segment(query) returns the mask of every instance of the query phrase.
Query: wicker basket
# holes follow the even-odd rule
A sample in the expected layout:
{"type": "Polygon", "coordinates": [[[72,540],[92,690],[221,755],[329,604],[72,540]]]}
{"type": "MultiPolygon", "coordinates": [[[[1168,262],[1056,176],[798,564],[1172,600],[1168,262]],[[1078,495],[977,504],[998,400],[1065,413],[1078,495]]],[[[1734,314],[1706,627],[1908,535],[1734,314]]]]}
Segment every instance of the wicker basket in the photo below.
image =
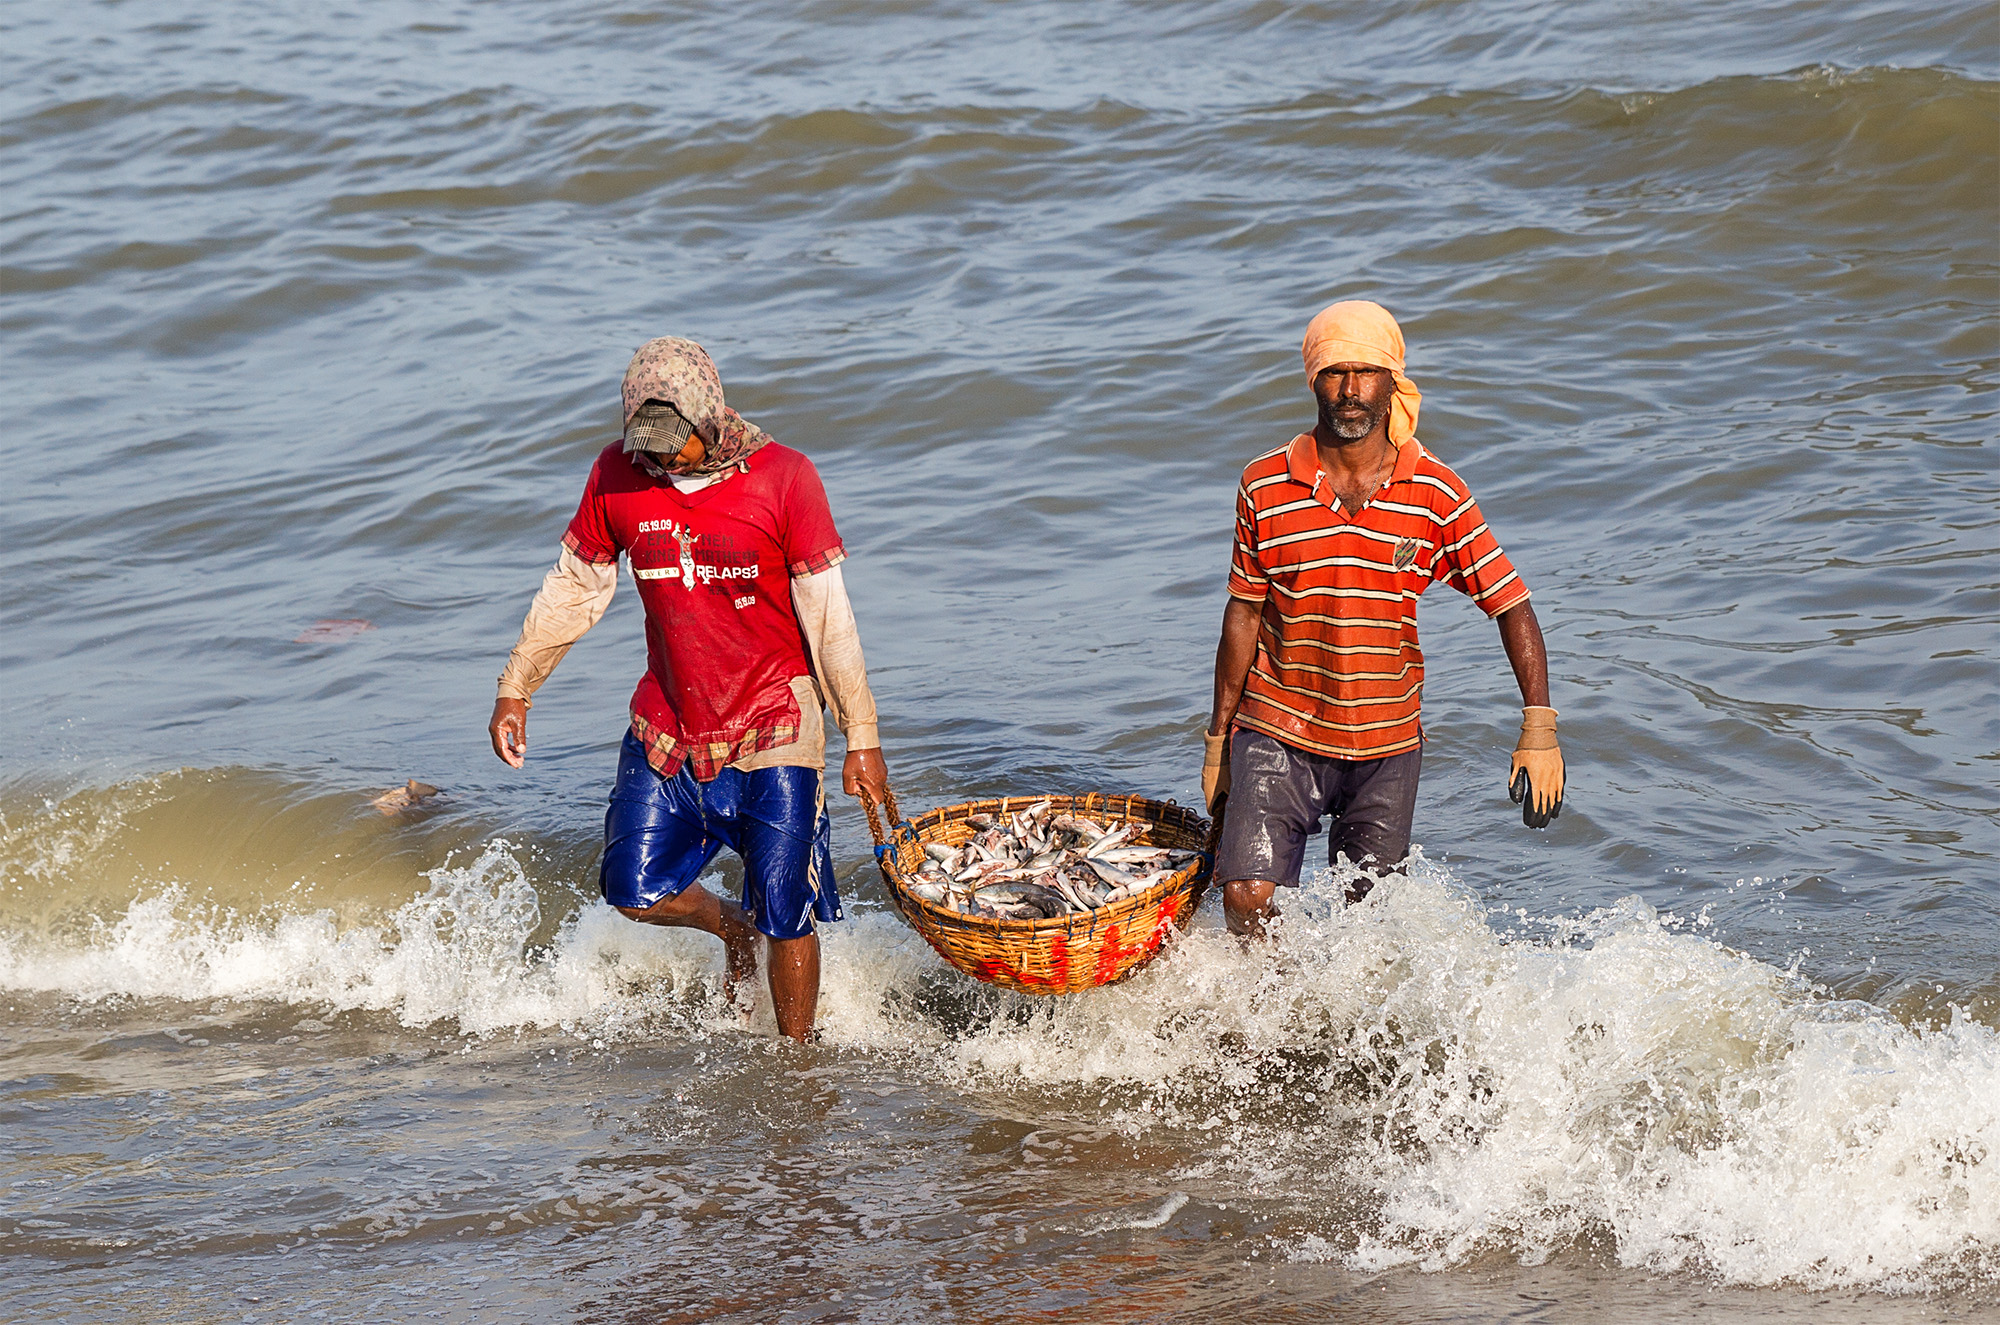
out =
{"type": "Polygon", "coordinates": [[[889,895],[906,920],[949,963],[974,978],[1017,992],[1042,995],[1066,994],[1123,980],[1156,955],[1172,931],[1188,927],[1206,891],[1214,855],[1210,821],[1179,805],[1134,796],[1093,794],[1078,796],[1012,797],[968,802],[937,808],[911,821],[902,821],[892,793],[886,802],[892,826],[885,835],[875,802],[864,794],[863,801],[877,845],[876,854],[889,895]],[[926,842],[959,846],[976,834],[968,817],[1018,812],[1047,799],[1057,810],[1115,824],[1136,821],[1150,825],[1135,841],[1148,845],[1197,850],[1198,859],[1141,893],[1093,911],[1046,919],[1014,920],[970,916],[924,900],[909,891],[905,880],[921,865],[926,842]]]}

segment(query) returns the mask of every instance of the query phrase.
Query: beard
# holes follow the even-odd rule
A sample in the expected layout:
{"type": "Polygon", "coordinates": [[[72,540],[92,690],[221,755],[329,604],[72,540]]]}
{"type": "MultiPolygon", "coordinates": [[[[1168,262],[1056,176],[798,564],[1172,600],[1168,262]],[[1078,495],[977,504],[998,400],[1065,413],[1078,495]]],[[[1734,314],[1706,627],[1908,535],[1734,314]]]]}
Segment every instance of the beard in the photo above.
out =
{"type": "MultiPolygon", "coordinates": [[[[1324,420],[1333,435],[1343,441],[1353,441],[1362,439],[1375,429],[1380,420],[1380,412],[1367,410],[1359,418],[1341,418],[1332,411],[1328,411],[1324,420]]],[[[1340,402],[1344,405],[1354,402],[1340,402]]]]}

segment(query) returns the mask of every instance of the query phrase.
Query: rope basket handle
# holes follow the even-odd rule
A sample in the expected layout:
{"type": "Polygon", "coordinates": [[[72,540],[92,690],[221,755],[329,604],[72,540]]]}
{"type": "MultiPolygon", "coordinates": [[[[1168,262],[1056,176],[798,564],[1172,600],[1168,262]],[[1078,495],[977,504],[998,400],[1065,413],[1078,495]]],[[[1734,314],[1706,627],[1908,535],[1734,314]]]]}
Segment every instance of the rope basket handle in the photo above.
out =
{"type": "MultiPolygon", "coordinates": [[[[875,845],[879,847],[887,845],[888,837],[884,830],[878,802],[865,783],[859,786],[859,796],[865,811],[875,845]]],[[[884,790],[886,807],[892,827],[901,823],[903,818],[895,794],[885,781],[884,790]]]]}
{"type": "MultiPolygon", "coordinates": [[[[894,895],[896,883],[895,874],[890,859],[894,853],[890,850],[889,835],[885,832],[878,804],[872,792],[864,782],[858,789],[874,841],[877,864],[885,883],[894,895]]],[[[884,780],[884,797],[891,829],[904,823],[895,794],[884,780]]]]}

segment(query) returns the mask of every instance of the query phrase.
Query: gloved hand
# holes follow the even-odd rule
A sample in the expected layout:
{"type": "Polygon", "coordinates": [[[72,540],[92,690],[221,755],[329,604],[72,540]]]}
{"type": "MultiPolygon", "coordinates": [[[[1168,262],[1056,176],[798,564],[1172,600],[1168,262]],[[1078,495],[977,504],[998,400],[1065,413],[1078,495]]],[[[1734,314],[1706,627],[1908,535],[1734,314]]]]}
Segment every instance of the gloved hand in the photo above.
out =
{"type": "Polygon", "coordinates": [[[1204,762],[1202,772],[1202,788],[1205,805],[1212,816],[1215,812],[1218,800],[1229,792],[1230,776],[1227,759],[1228,735],[1209,735],[1204,733],[1204,762]]]}
{"type": "Polygon", "coordinates": [[[1544,828],[1560,814],[1564,784],[1564,763],[1557,740],[1557,710],[1542,706],[1524,707],[1520,737],[1513,753],[1509,779],[1509,793],[1512,800],[1523,807],[1523,823],[1531,828],[1544,828]]]}

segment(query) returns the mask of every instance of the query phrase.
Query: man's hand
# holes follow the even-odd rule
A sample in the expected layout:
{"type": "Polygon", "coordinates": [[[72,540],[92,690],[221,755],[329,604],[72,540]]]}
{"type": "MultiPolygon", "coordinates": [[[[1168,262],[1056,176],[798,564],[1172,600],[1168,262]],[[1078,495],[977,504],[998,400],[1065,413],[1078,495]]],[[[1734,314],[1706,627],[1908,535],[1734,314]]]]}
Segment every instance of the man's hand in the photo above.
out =
{"type": "Polygon", "coordinates": [[[851,750],[846,754],[843,767],[843,786],[847,794],[858,798],[864,786],[877,804],[885,803],[888,791],[888,777],[885,760],[879,748],[851,750]]]}
{"type": "Polygon", "coordinates": [[[1523,806],[1523,823],[1530,827],[1542,828],[1560,814],[1564,784],[1565,766],[1556,736],[1556,710],[1545,706],[1524,707],[1520,737],[1512,757],[1509,778],[1509,793],[1512,800],[1523,806]]]}
{"type": "Polygon", "coordinates": [[[501,697],[496,700],[488,728],[493,748],[497,756],[514,768],[524,767],[527,742],[525,727],[529,704],[524,700],[501,697]]]}
{"type": "Polygon", "coordinates": [[[1228,732],[1219,735],[1204,733],[1204,759],[1202,771],[1202,788],[1204,803],[1211,816],[1215,814],[1218,800],[1229,792],[1230,772],[1228,761],[1228,732]]]}

